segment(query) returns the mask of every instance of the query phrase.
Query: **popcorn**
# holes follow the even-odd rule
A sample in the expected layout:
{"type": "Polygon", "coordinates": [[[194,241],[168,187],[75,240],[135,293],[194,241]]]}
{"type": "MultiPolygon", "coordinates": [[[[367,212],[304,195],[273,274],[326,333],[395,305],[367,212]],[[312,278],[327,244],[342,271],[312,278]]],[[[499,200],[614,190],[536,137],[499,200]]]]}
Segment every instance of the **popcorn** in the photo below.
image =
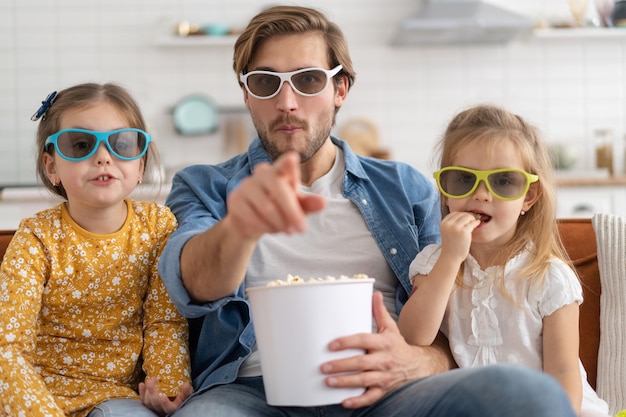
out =
{"type": "Polygon", "coordinates": [[[330,282],[335,281],[344,281],[356,279],[364,279],[369,278],[367,274],[360,273],[349,277],[345,275],[342,275],[338,278],[333,276],[319,277],[311,277],[306,280],[296,275],[288,274],[286,280],[280,280],[280,279],[272,281],[266,284],[270,287],[289,285],[296,285],[310,283],[330,282]]]}

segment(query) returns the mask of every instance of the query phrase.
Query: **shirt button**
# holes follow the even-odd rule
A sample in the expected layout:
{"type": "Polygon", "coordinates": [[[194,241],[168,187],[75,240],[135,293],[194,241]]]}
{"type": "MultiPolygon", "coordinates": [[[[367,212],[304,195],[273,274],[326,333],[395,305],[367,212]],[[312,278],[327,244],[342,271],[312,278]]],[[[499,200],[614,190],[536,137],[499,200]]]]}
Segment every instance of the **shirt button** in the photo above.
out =
{"type": "Polygon", "coordinates": [[[368,203],[369,202],[365,199],[362,199],[361,201],[363,205],[367,205],[368,203]]]}
{"type": "Polygon", "coordinates": [[[390,254],[392,255],[396,255],[397,253],[397,249],[395,248],[391,248],[390,250],[390,254]]]}

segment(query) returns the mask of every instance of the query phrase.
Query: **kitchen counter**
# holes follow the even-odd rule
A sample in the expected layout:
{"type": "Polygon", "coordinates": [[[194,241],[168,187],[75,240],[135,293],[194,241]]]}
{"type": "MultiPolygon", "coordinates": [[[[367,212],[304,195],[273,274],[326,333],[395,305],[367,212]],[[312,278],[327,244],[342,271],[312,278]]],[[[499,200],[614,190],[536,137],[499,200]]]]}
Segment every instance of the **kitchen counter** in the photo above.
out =
{"type": "Polygon", "coordinates": [[[618,177],[596,178],[557,178],[557,185],[560,187],[572,187],[595,186],[613,186],[626,185],[626,176],[622,176],[618,177]]]}
{"type": "MultiPolygon", "coordinates": [[[[37,212],[54,206],[60,204],[63,200],[53,194],[42,186],[36,185],[28,185],[24,186],[0,186],[0,230],[11,230],[17,228],[22,218],[31,216],[37,212]]],[[[130,197],[142,201],[156,201],[163,204],[172,185],[168,184],[141,184],[134,190],[130,197]]]]}
{"type": "Polygon", "coordinates": [[[613,177],[608,175],[604,177],[590,175],[588,176],[571,176],[557,177],[557,216],[560,218],[583,217],[590,217],[597,213],[603,213],[622,214],[626,213],[626,176],[613,177]]]}

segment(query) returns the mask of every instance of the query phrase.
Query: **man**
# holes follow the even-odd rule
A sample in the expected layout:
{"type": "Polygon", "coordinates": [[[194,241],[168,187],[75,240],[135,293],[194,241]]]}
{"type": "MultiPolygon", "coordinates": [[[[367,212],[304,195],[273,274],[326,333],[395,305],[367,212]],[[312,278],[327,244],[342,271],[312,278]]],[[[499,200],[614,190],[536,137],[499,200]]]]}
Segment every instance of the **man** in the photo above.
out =
{"type": "Polygon", "coordinates": [[[439,200],[432,183],[424,176],[405,164],[357,157],[344,142],[330,136],[336,113],[344,102],[355,76],[344,37],[338,27],[319,12],[307,8],[279,6],[264,10],[253,18],[234,46],[234,68],[242,86],[245,104],[250,111],[258,136],[245,153],[216,166],[191,166],[177,173],[167,202],[179,220],[179,228],[170,238],[160,260],[160,272],[175,303],[190,322],[193,383],[196,393],[173,416],[298,416],[323,414],[329,416],[572,416],[568,401],[557,384],[544,375],[506,366],[445,372],[454,366],[445,340],[428,347],[409,346],[400,335],[394,319],[411,291],[407,268],[418,250],[439,239],[439,200]],[[270,406],[266,404],[259,360],[245,289],[285,277],[289,273],[303,277],[365,273],[376,278],[373,312],[377,331],[371,334],[347,335],[329,343],[330,350],[363,349],[365,354],[320,365],[330,387],[365,387],[365,394],[347,399],[341,404],[315,408],[270,406]]]}

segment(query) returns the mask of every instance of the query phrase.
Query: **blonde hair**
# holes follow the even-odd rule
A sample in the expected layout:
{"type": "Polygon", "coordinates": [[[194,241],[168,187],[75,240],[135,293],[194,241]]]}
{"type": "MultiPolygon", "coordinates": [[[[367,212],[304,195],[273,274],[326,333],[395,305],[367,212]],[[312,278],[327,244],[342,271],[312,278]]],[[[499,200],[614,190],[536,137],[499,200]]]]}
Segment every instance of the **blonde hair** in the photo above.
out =
{"type": "MultiPolygon", "coordinates": [[[[53,193],[67,200],[67,194],[62,184],[54,186],[47,177],[42,155],[53,152],[45,147],[45,142],[49,136],[61,130],[61,119],[66,111],[75,109],[88,108],[102,102],[108,102],[117,108],[121,115],[125,117],[128,127],[140,129],[146,131],[146,124],[138,104],[129,92],[121,86],[111,83],[102,84],[92,83],[84,83],[70,87],[59,92],[56,98],[39,123],[36,136],[37,156],[37,163],[36,167],[37,175],[45,187],[53,193]]],[[[149,161],[157,166],[159,165],[159,157],[156,147],[152,141],[149,145],[147,153],[143,156],[144,164],[144,173],[148,171],[149,161]]]]}
{"type": "Polygon", "coordinates": [[[241,72],[246,73],[257,49],[264,42],[276,36],[291,34],[301,34],[314,31],[322,33],[328,48],[328,59],[331,69],[340,64],[344,67],[335,78],[336,81],[341,75],[347,78],[349,89],[353,84],[356,76],[349,53],[347,43],[341,30],[335,23],[329,21],[323,13],[310,8],[294,6],[275,6],[264,10],[251,19],[248,25],[238,38],[234,46],[233,63],[233,68],[237,78],[241,72]]]}
{"type": "MultiPolygon", "coordinates": [[[[437,150],[440,157],[440,168],[451,166],[466,146],[478,146],[489,155],[497,155],[499,146],[504,141],[509,141],[514,145],[524,164],[523,168],[526,172],[537,175],[540,179],[530,187],[538,187],[538,199],[525,215],[519,217],[515,235],[501,250],[498,262],[503,265],[526,248],[530,250],[529,262],[516,275],[515,279],[529,279],[529,284],[533,286],[542,284],[550,265],[550,261],[554,256],[571,265],[561,241],[556,220],[556,188],[549,151],[538,130],[519,116],[499,107],[488,105],[478,105],[461,112],[452,119],[437,146],[437,150]]],[[[442,218],[450,213],[442,195],[441,204],[442,218]]],[[[500,277],[501,290],[503,286],[504,269],[500,277]]],[[[457,283],[461,284],[462,270],[457,278],[457,283]]]]}

